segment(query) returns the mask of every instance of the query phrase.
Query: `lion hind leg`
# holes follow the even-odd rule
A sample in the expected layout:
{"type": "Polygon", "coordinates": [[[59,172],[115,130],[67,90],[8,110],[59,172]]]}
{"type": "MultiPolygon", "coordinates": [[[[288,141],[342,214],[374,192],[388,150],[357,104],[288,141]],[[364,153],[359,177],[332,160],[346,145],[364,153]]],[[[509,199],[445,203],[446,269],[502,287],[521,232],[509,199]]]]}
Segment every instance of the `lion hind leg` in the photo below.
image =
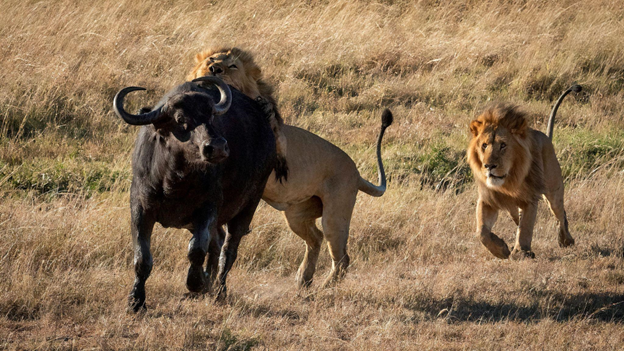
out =
{"type": "Polygon", "coordinates": [[[563,195],[563,187],[561,187],[560,190],[549,194],[545,194],[546,201],[550,207],[551,211],[556,218],[558,222],[558,241],[560,247],[566,247],[572,245],[574,245],[575,241],[571,235],[568,228],[568,224],[567,215],[564,208],[563,195]]]}
{"type": "Polygon", "coordinates": [[[283,213],[287,222],[292,231],[304,240],[306,244],[306,251],[303,259],[296,276],[296,281],[299,287],[309,287],[312,283],[323,239],[323,234],[317,227],[315,221],[322,213],[322,204],[319,198],[314,197],[307,201],[290,207],[283,213]]]}
{"type": "Polygon", "coordinates": [[[340,201],[332,201],[330,204],[324,203],[323,215],[322,220],[323,229],[332,261],[332,268],[323,285],[325,287],[341,279],[345,274],[350,262],[350,258],[346,251],[351,217],[356,198],[357,190],[351,196],[344,194],[340,201]]]}

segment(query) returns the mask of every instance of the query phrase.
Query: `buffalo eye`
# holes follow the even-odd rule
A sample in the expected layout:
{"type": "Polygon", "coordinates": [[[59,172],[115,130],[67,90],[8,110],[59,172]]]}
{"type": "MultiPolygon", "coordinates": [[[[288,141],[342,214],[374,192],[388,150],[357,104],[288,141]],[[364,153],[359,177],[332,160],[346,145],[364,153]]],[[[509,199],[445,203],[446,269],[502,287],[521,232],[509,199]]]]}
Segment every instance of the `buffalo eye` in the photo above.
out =
{"type": "Polygon", "coordinates": [[[501,143],[500,148],[501,150],[505,149],[507,145],[505,143],[501,143]]]}
{"type": "Polygon", "coordinates": [[[186,119],[183,115],[177,114],[175,115],[175,119],[176,123],[183,129],[187,131],[189,126],[187,118],[186,119]]]}
{"type": "Polygon", "coordinates": [[[238,69],[238,67],[234,64],[230,65],[229,64],[228,68],[233,69],[238,69]]]}
{"type": "Polygon", "coordinates": [[[487,147],[487,143],[483,143],[481,146],[481,147],[484,152],[487,147]]]}

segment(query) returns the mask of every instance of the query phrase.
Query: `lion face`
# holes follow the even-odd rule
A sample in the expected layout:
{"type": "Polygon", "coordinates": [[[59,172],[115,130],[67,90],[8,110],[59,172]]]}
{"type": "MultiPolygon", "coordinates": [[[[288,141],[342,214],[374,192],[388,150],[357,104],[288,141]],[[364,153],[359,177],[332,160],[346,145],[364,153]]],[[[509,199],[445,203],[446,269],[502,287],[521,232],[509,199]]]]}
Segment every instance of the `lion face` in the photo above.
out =
{"type": "Polygon", "coordinates": [[[193,71],[189,74],[188,79],[191,80],[206,75],[216,76],[222,79],[228,84],[236,88],[246,95],[254,99],[260,95],[257,82],[261,77],[261,70],[254,62],[250,54],[237,48],[225,49],[215,49],[207,50],[198,54],[195,59],[197,64],[193,71]]]}
{"type": "Polygon", "coordinates": [[[513,149],[515,145],[515,140],[509,131],[503,128],[502,130],[495,129],[489,126],[487,130],[476,136],[476,149],[479,162],[481,166],[479,171],[486,180],[487,187],[501,187],[504,183],[506,178],[513,163],[508,155],[508,151],[513,149]]]}
{"type": "Polygon", "coordinates": [[[470,128],[473,135],[468,151],[468,160],[476,178],[489,188],[494,189],[514,186],[528,174],[530,163],[530,151],[527,144],[527,127],[525,117],[512,107],[497,106],[486,111],[470,124],[470,128]]]}

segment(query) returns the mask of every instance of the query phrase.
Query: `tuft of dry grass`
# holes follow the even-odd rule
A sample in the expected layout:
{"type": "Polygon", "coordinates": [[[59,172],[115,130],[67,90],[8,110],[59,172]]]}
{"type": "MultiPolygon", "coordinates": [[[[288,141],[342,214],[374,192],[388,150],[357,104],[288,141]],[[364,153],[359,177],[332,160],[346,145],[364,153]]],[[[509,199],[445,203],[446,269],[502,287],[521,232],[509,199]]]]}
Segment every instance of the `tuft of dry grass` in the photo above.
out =
{"type": "MultiPolygon", "coordinates": [[[[618,350],[624,345],[624,134],[624,43],[624,4],[619,1],[461,1],[447,4],[435,1],[307,1],[291,0],[140,2],[19,1],[7,0],[0,15],[0,191],[0,350],[126,349],[235,350],[264,349],[513,349],[618,350]],[[294,276],[304,252],[303,241],[289,230],[278,212],[262,203],[254,220],[252,233],[243,239],[238,260],[229,277],[229,298],[221,305],[209,298],[183,300],[188,232],[156,226],[152,242],[155,266],[147,285],[148,313],[128,316],[124,308],[133,277],[128,204],[131,153],[136,130],[115,118],[110,107],[115,92],[128,84],[146,86],[149,92],[132,98],[133,108],[154,103],[168,89],[181,82],[193,66],[194,53],[214,44],[236,45],[253,52],[268,81],[275,85],[285,120],[323,136],[351,154],[365,178],[375,179],[374,146],[382,108],[391,107],[396,117],[384,140],[383,155],[389,177],[389,190],[381,199],[360,195],[353,216],[348,249],[353,262],[345,279],[331,288],[295,289],[294,276]],[[493,259],[473,234],[476,191],[463,155],[468,139],[467,123],[491,101],[508,101],[523,106],[536,129],[544,130],[552,101],[575,80],[584,86],[584,93],[568,97],[558,112],[554,141],[565,176],[567,214],[577,246],[561,250],[556,243],[556,222],[545,206],[540,206],[533,244],[537,259],[517,262],[493,259]]],[[[508,242],[513,241],[514,223],[503,214],[493,230],[508,242]]],[[[323,249],[315,279],[320,282],[332,263],[323,249]]]]}

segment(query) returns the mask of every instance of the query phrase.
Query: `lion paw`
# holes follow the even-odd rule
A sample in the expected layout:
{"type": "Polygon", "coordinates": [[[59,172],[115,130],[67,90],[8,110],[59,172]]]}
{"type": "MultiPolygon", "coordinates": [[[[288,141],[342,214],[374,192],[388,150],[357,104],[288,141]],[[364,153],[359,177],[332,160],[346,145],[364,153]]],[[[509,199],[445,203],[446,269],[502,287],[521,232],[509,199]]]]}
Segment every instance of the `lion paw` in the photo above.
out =
{"type": "Polygon", "coordinates": [[[522,249],[514,248],[510,256],[510,259],[515,260],[523,260],[528,258],[533,259],[535,258],[535,254],[530,250],[524,250],[522,249]]]}
{"type": "Polygon", "coordinates": [[[275,109],[272,103],[267,99],[262,96],[258,96],[255,100],[260,106],[264,113],[268,116],[273,119],[275,118],[274,113],[275,115],[275,109]]]}
{"type": "Polygon", "coordinates": [[[510,256],[510,251],[505,241],[500,238],[493,233],[488,233],[488,235],[482,235],[481,240],[482,244],[496,257],[502,259],[506,259],[510,256]]]}

